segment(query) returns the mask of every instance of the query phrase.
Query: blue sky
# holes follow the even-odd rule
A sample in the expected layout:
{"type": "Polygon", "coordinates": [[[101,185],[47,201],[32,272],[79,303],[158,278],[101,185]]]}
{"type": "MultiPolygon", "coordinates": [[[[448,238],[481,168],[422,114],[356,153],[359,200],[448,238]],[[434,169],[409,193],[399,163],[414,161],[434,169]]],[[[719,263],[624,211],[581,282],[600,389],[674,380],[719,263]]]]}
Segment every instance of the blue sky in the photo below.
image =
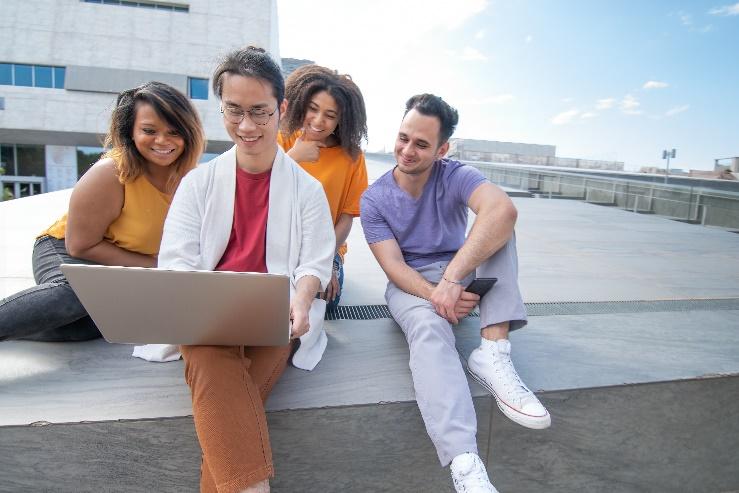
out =
{"type": "Polygon", "coordinates": [[[627,170],[649,165],[664,166],[661,149],[678,148],[670,167],[690,169],[712,169],[713,159],[739,155],[739,4],[735,1],[548,1],[424,0],[356,2],[326,0],[314,5],[296,0],[278,0],[281,56],[309,59],[351,75],[363,91],[368,108],[369,150],[391,149],[406,99],[417,92],[434,92],[459,109],[460,121],[455,137],[557,145],[557,156],[625,161],[627,170]]]}

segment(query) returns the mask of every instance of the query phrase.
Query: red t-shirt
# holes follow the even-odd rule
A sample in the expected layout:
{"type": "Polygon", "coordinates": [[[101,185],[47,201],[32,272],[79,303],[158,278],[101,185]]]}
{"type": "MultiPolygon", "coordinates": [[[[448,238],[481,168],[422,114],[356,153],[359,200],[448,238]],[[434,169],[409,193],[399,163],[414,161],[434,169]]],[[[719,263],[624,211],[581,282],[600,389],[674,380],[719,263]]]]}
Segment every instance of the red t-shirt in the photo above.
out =
{"type": "Polygon", "coordinates": [[[215,270],[241,272],[267,272],[266,261],[266,228],[268,213],[270,180],[271,170],[253,175],[237,167],[233,226],[227,247],[215,270]]]}

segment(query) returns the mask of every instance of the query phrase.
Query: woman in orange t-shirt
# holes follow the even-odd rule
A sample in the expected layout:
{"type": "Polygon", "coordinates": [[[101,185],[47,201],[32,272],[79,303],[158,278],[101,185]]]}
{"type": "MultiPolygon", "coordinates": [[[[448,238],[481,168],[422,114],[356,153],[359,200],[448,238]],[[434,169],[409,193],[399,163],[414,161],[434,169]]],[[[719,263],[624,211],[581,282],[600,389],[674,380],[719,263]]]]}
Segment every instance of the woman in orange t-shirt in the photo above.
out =
{"type": "Polygon", "coordinates": [[[126,266],[155,267],[165,218],[174,192],[183,176],[195,166],[204,148],[204,135],[198,114],[186,96],[171,86],[157,82],[151,82],[123,92],[117,98],[105,144],[110,150],[88,170],[75,186],[70,199],[68,212],[38,237],[33,250],[33,272],[37,285],[0,300],[0,341],[7,339],[23,339],[45,341],[77,341],[100,337],[100,333],[69,285],[59,267],[60,263],[81,263],[126,266]]]}
{"type": "Polygon", "coordinates": [[[285,96],[288,101],[288,109],[284,116],[278,141],[285,151],[310,174],[322,183],[330,206],[336,237],[336,251],[333,274],[325,295],[329,311],[338,305],[343,284],[343,260],[347,249],[346,241],[352,226],[353,218],[359,216],[361,196],[368,184],[364,155],[360,147],[361,141],[367,137],[366,114],[364,101],[360,90],[348,75],[340,75],[330,69],[315,65],[306,65],[295,70],[286,80],[285,96]]]}

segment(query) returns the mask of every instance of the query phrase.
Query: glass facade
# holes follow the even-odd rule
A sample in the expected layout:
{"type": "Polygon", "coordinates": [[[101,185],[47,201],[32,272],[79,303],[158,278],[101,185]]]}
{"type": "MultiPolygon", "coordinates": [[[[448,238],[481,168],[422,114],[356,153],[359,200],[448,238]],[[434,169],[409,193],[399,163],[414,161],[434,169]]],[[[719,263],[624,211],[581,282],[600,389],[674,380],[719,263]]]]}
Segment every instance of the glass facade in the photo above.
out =
{"type": "Polygon", "coordinates": [[[83,3],[88,3],[123,6],[130,7],[135,7],[152,9],[187,13],[189,10],[189,5],[178,4],[162,3],[151,1],[119,0],[81,0],[83,3]]]}
{"type": "Polygon", "coordinates": [[[188,78],[188,94],[191,99],[197,99],[208,100],[208,79],[198,78],[188,78]]]}
{"type": "Polygon", "coordinates": [[[101,156],[105,151],[105,149],[101,147],[77,147],[76,151],[77,157],[77,168],[78,178],[82,176],[91,166],[101,158],[101,156]]]}
{"type": "Polygon", "coordinates": [[[9,85],[29,87],[39,87],[64,89],[65,67],[55,67],[43,65],[18,64],[10,63],[0,63],[0,85],[9,85]]]}
{"type": "Polygon", "coordinates": [[[45,150],[43,145],[5,144],[0,144],[0,167],[3,167],[5,176],[26,176],[45,177],[45,150]]]}

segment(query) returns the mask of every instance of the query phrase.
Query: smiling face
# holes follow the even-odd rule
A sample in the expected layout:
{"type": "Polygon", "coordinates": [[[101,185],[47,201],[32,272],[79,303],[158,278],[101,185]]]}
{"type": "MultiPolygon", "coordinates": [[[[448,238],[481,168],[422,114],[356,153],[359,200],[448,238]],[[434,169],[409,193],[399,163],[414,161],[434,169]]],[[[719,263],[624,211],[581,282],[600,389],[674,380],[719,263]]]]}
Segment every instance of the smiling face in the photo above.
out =
{"type": "Polygon", "coordinates": [[[132,138],[137,150],[149,165],[166,167],[174,163],[182,154],[185,148],[184,139],[161,118],[150,104],[137,102],[132,138]]]}
{"type": "Polygon", "coordinates": [[[394,149],[394,154],[396,159],[398,172],[408,175],[419,176],[429,173],[434,161],[443,157],[448,149],[448,142],[439,145],[440,135],[440,120],[436,117],[423,114],[412,108],[404,117],[399,130],[394,149]]]}
{"type": "Polygon", "coordinates": [[[339,121],[339,109],[335,100],[327,91],[323,90],[313,95],[308,104],[303,123],[304,138],[307,140],[319,141],[327,145],[327,141],[336,129],[339,121]]]}
{"type": "Polygon", "coordinates": [[[243,120],[239,124],[231,123],[224,118],[225,128],[236,145],[237,163],[240,167],[250,172],[257,173],[270,169],[277,151],[277,138],[279,122],[286,108],[287,103],[283,100],[279,106],[269,82],[261,79],[228,73],[223,75],[222,104],[224,109],[230,109],[237,112],[245,113],[243,120]],[[258,110],[273,114],[264,125],[257,125],[252,119],[248,112],[258,110]]]}

